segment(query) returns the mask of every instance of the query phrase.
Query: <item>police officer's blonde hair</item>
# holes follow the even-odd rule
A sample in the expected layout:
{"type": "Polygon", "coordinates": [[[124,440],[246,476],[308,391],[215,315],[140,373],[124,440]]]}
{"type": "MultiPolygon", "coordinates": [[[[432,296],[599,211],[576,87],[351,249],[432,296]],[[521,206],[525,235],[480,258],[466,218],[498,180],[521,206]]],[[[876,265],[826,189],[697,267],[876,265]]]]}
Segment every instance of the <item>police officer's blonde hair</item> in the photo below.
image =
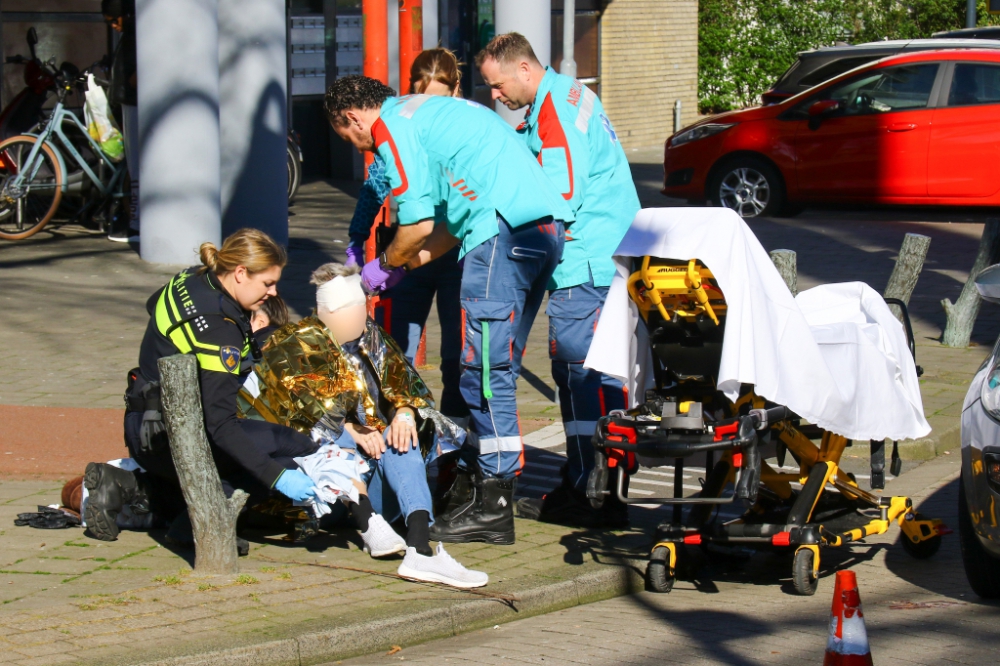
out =
{"type": "Polygon", "coordinates": [[[514,65],[522,59],[541,65],[529,41],[522,34],[515,32],[511,32],[494,36],[482,51],[475,56],[475,63],[477,68],[481,68],[484,62],[488,58],[492,59],[503,67],[514,65]]]}
{"type": "Polygon", "coordinates": [[[201,271],[210,270],[219,276],[230,273],[240,266],[244,266],[250,274],[262,272],[276,266],[284,267],[288,259],[285,250],[263,231],[250,228],[244,228],[235,232],[225,239],[220,249],[210,242],[203,243],[200,247],[199,253],[201,261],[204,266],[201,271]]]}

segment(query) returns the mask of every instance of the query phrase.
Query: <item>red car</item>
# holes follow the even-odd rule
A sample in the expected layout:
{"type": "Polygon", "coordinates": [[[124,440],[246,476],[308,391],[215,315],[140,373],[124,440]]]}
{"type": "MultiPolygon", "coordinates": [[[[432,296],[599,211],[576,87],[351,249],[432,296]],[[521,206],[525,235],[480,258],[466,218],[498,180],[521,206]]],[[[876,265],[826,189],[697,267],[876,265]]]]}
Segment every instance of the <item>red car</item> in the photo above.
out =
{"type": "Polygon", "coordinates": [[[743,216],[794,214],[804,203],[853,203],[999,206],[1000,198],[1000,51],[951,49],[892,56],[854,70],[775,105],[724,113],[705,119],[671,136],[665,144],[663,195],[713,203],[734,209],[743,216]]]}

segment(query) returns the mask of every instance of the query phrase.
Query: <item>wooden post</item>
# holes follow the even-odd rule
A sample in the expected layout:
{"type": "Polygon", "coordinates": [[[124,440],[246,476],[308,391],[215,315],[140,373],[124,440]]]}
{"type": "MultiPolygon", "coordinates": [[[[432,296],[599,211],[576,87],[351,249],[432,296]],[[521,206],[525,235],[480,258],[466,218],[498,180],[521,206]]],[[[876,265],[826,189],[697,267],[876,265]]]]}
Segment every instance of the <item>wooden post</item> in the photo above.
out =
{"type": "Polygon", "coordinates": [[[236,536],[236,520],[249,495],[242,490],[236,489],[231,498],[226,499],[205,431],[197,369],[197,360],[193,355],[179,354],[158,360],[161,377],[162,408],[172,456],[192,524],[195,544],[195,571],[201,573],[233,574],[239,572],[236,536]]]}
{"type": "MultiPolygon", "coordinates": [[[[906,233],[896,264],[890,277],[884,293],[884,298],[897,298],[908,304],[917,282],[931,242],[930,237],[911,233],[906,233]]],[[[891,305],[890,308],[895,316],[902,321],[902,310],[897,306],[891,305]]]]}
{"type": "Polygon", "coordinates": [[[981,303],[981,299],[975,287],[975,279],[982,270],[1000,260],[1000,218],[988,218],[984,227],[977,255],[967,281],[958,299],[954,304],[948,299],[941,300],[947,319],[941,343],[950,347],[968,347],[974,325],[981,303]]]}
{"type": "Polygon", "coordinates": [[[797,256],[795,251],[782,249],[770,251],[769,256],[794,297],[798,294],[797,281],[797,256]]]}

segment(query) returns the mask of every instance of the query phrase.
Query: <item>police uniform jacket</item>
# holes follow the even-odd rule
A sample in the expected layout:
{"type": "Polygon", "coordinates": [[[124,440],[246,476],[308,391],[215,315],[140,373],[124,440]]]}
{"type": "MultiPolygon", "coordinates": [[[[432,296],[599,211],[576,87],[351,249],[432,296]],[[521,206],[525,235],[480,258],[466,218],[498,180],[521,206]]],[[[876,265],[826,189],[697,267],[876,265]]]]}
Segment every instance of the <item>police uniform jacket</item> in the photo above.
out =
{"type": "Polygon", "coordinates": [[[285,468],[268,453],[277,451],[292,452],[296,455],[307,455],[317,448],[308,437],[284,426],[256,422],[248,424],[237,417],[237,395],[245,377],[250,372],[253,361],[250,351],[252,334],[248,314],[224,289],[216,276],[210,271],[199,273],[200,267],[195,266],[180,272],[165,286],[152,295],[147,303],[150,320],[140,348],[139,369],[144,381],[160,381],[157,359],[179,353],[194,354],[197,359],[205,427],[220,473],[224,477],[235,462],[268,487],[272,487],[285,468]]]}

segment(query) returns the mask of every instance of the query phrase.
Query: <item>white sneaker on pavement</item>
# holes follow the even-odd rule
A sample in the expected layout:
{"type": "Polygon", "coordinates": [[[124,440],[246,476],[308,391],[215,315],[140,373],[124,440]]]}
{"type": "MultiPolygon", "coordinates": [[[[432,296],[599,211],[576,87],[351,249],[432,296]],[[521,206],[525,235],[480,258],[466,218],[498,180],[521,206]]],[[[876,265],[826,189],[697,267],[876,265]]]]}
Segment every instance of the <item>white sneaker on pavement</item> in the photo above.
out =
{"type": "Polygon", "coordinates": [[[398,569],[397,573],[404,578],[427,582],[436,582],[460,588],[471,588],[484,586],[489,582],[487,573],[467,569],[450,556],[444,549],[443,544],[439,543],[434,556],[425,556],[420,554],[412,547],[407,548],[405,557],[398,569]]]}
{"type": "Polygon", "coordinates": [[[363,550],[374,558],[378,558],[406,552],[407,548],[405,540],[397,534],[381,515],[373,513],[369,521],[369,527],[367,531],[360,533],[364,544],[363,550]]]}

